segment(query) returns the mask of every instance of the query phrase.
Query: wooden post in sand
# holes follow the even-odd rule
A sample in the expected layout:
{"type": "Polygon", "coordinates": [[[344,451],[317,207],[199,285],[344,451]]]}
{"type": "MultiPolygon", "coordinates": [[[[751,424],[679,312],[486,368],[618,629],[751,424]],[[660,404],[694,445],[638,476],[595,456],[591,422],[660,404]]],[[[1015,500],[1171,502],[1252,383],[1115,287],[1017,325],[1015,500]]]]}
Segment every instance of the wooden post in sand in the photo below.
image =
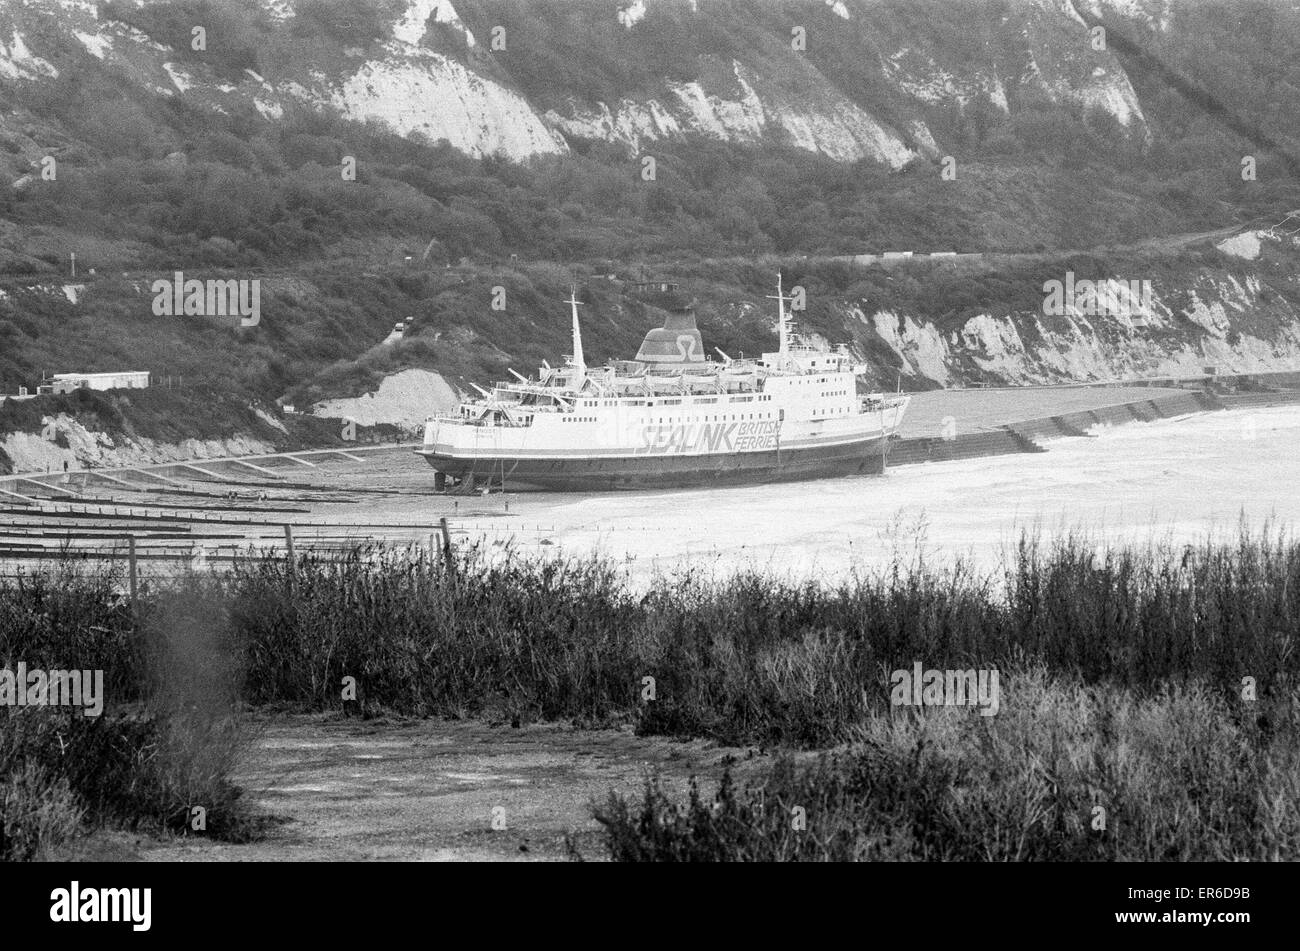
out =
{"type": "Polygon", "coordinates": [[[287,554],[287,573],[286,571],[287,585],[291,595],[294,587],[294,579],[296,571],[296,562],[292,526],[287,522],[284,526],[287,554]]]}
{"type": "Polygon", "coordinates": [[[129,589],[132,617],[138,617],[137,603],[138,599],[138,569],[136,540],[133,535],[128,537],[129,581],[129,589]]]}
{"type": "Polygon", "coordinates": [[[440,518],[440,527],[442,538],[443,555],[445,566],[450,575],[454,570],[453,555],[448,523],[446,517],[444,516],[440,518]]]}

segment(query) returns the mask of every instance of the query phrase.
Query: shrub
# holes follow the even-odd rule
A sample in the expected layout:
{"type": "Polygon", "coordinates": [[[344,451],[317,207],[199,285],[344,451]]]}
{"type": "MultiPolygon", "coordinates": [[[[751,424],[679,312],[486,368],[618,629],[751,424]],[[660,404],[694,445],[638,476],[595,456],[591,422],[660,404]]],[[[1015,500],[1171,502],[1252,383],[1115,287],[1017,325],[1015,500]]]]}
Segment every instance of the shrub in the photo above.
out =
{"type": "Polygon", "coordinates": [[[26,763],[0,778],[0,861],[28,861],[49,859],[58,848],[73,836],[80,823],[82,814],[65,778],[55,777],[37,763],[26,763]]]}
{"type": "Polygon", "coordinates": [[[1230,695],[1250,675],[1262,691],[1281,691],[1296,675],[1296,657],[1287,647],[1300,615],[1300,546],[1281,538],[1244,537],[1235,545],[1099,549],[1080,535],[1045,543],[1027,537],[1010,552],[1001,576],[914,559],[832,584],[743,572],[715,579],[693,573],[657,578],[644,594],[632,591],[614,566],[598,559],[529,559],[509,550],[501,557],[467,546],[451,570],[426,552],[365,547],[337,561],[301,556],[290,579],[280,559],[244,560],[229,578],[230,641],[243,655],[244,695],[253,703],[289,702],[313,709],[339,709],[337,685],[344,675],[358,676],[369,704],[418,715],[475,715],[510,706],[531,718],[633,719],[642,732],[813,747],[845,741],[859,723],[888,704],[884,673],[923,659],[929,667],[997,666],[1013,659],[1047,665],[1053,672],[1144,693],[1187,679],[1199,679],[1230,695]],[[657,697],[651,704],[638,701],[643,677],[655,677],[657,697]]]}
{"type": "Polygon", "coordinates": [[[12,777],[12,829],[37,829],[12,848],[14,858],[31,857],[32,836],[48,825],[52,837],[60,828],[57,808],[42,812],[41,802],[68,803],[88,827],[122,827],[186,834],[196,805],[205,811],[207,836],[236,840],[254,835],[259,822],[247,812],[230,777],[244,737],[235,695],[238,683],[223,623],[218,590],[193,577],[168,585],[165,597],[135,605],[135,615],[115,592],[117,577],[111,573],[83,573],[64,565],[51,573],[0,584],[0,665],[12,670],[20,660],[30,669],[103,670],[103,714],[88,717],[80,707],[0,707],[0,777],[12,777]]]}
{"type": "Polygon", "coordinates": [[[606,802],[592,806],[610,858],[626,861],[1181,861],[1288,860],[1300,855],[1300,712],[1286,697],[1244,716],[1197,682],[1141,700],[1125,689],[1088,689],[1073,678],[1050,678],[1042,670],[1004,671],[1011,685],[998,716],[986,719],[969,710],[949,708],[872,714],[851,745],[806,767],[784,755],[764,779],[740,790],[728,772],[711,800],[693,780],[685,802],[675,801],[656,780],[649,780],[639,802],[612,792],[606,802]]]}

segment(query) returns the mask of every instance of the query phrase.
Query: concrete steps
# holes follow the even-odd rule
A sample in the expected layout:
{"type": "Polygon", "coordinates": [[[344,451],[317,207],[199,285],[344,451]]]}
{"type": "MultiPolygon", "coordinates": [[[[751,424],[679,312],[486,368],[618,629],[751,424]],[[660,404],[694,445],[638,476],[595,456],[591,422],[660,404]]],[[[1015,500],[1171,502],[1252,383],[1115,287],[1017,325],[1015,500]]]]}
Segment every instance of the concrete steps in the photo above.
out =
{"type": "Polygon", "coordinates": [[[1226,408],[1233,409],[1287,405],[1300,402],[1300,391],[1277,391],[1271,392],[1230,394],[1224,395],[1219,398],[1226,408]]]}
{"type": "MultiPolygon", "coordinates": [[[[1224,408],[1227,401],[1201,391],[1189,391],[1091,410],[1010,423],[996,429],[958,435],[950,439],[939,437],[921,437],[897,440],[891,447],[888,462],[889,467],[1015,453],[1047,451],[1040,441],[1068,437],[1077,438],[1090,436],[1089,429],[1099,425],[1118,425],[1139,421],[1149,421],[1224,408]]],[[[1276,394],[1258,394],[1276,400],[1276,394]]]]}
{"type": "Polygon", "coordinates": [[[1008,429],[993,430],[958,435],[950,439],[939,437],[923,437],[899,440],[891,445],[888,461],[889,467],[930,462],[937,462],[1023,452],[1040,452],[1044,450],[1031,441],[1008,429]]]}
{"type": "MultiPolygon", "coordinates": [[[[1088,435],[1085,430],[1079,427],[1077,418],[1087,414],[1070,414],[1066,416],[1057,416],[1019,422],[1008,424],[1006,428],[1036,443],[1043,440],[1065,437],[1082,437],[1088,435]]],[[[1091,420],[1086,419],[1082,420],[1084,427],[1092,425],[1091,420]]]]}

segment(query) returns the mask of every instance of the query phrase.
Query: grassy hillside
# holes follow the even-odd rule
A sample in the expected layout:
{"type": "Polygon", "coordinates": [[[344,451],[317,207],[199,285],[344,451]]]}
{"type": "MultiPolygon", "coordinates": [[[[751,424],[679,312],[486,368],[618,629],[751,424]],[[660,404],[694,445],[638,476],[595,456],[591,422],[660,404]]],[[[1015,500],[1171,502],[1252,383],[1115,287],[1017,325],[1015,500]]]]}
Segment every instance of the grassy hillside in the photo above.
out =
{"type": "MultiPolygon", "coordinates": [[[[769,290],[773,267],[742,269],[715,260],[774,255],[803,280],[802,256],[890,250],[1047,251],[1094,247],[1248,221],[1300,206],[1289,150],[1300,123],[1297,14],[1280,3],[1178,3],[1168,32],[1147,35],[1133,21],[1108,20],[1108,27],[1196,86],[1190,93],[1139,55],[1119,54],[1139,93],[1151,137],[1149,142],[1078,106],[1015,94],[1013,60],[999,66],[1012,96],[1006,113],[981,98],[907,106],[878,65],[895,48],[982,62],[1016,49],[1018,13],[1003,2],[966,3],[958,12],[929,1],[868,4],[847,22],[819,3],[798,9],[811,32],[810,62],[842,92],[898,126],[917,109],[958,166],[956,181],[943,181],[938,163],[922,159],[893,174],[870,162],[847,164],[772,142],[753,147],[699,139],[654,143],[655,181],[621,146],[574,139],[572,154],[523,164],[466,158],[451,148],[292,105],[274,121],[251,107],[221,112],[183,95],[163,95],[91,56],[52,25],[31,26],[60,77],[0,85],[0,160],[17,173],[43,148],[58,156],[58,175],[0,193],[0,390],[33,385],[43,371],[143,368],[262,403],[356,394],[396,367],[423,366],[472,380],[553,358],[567,349],[567,322],[558,304],[573,279],[583,286],[591,356],[626,356],[657,317],[639,311],[592,275],[632,275],[639,264],[690,283],[710,345],[754,353],[769,343],[769,327],[747,308],[769,290]],[[203,320],[153,317],[148,284],[176,270],[195,277],[262,278],[263,325],[241,332],[203,320]],[[54,283],[74,252],[88,289],[73,306],[54,283]],[[415,332],[394,350],[373,349],[397,320],[415,317],[415,332]],[[1248,152],[1258,159],[1257,180],[1242,181],[1239,160],[1248,152]],[[487,307],[495,286],[507,289],[507,311],[487,307]],[[344,155],[358,159],[355,182],[339,172],[344,155]]],[[[782,75],[796,73],[788,46],[790,8],[730,0],[655,4],[634,32],[618,27],[613,0],[466,0],[456,9],[478,36],[504,24],[512,41],[499,57],[471,52],[450,28],[431,29],[424,42],[541,103],[641,95],[675,79],[726,84],[730,57],[782,75]]],[[[393,18],[393,4],[355,0],[302,2],[291,27],[277,26],[253,0],[163,0],[147,5],[109,3],[102,11],[178,52],[189,69],[216,75],[284,71],[328,62],[347,45],[374,49],[393,18]],[[180,29],[197,17],[211,25],[212,56],[188,56],[180,29]]],[[[1025,272],[970,279],[925,272],[900,276],[813,268],[806,275],[817,287],[810,324],[842,338],[844,307],[860,300],[949,325],[977,309],[994,314],[1037,304],[1042,275],[1025,272]]],[[[1162,280],[1189,285],[1204,262],[1186,258],[1149,267],[1162,280]]],[[[1064,45],[1057,62],[1038,64],[1055,75],[1078,67],[1064,45]]]]}
{"type": "MultiPolygon", "coordinates": [[[[217,434],[210,400],[223,398],[222,418],[258,426],[245,432],[265,435],[249,404],[273,410],[277,399],[303,408],[320,399],[371,392],[387,374],[414,367],[438,370],[455,386],[505,377],[508,366],[526,372],[571,350],[568,309],[562,302],[575,284],[581,301],[586,353],[591,362],[632,356],[648,328],[661,324],[665,316],[627,291],[639,270],[608,262],[567,266],[538,262],[467,263],[432,268],[416,262],[376,266],[364,271],[319,263],[249,272],[263,275],[262,321],[247,330],[204,317],[155,317],[149,288],[139,280],[91,278],[74,306],[55,285],[39,291],[13,284],[0,306],[0,389],[34,384],[41,370],[142,368],[184,383],[184,391],[150,391],[151,414],[208,439],[217,434]],[[397,319],[409,322],[405,338],[394,346],[378,346],[397,319]],[[504,310],[491,306],[497,287],[504,291],[504,310]],[[194,389],[210,395],[195,401],[181,395],[194,389]]],[[[951,333],[979,313],[999,317],[1039,313],[1044,283],[1072,270],[1080,279],[1127,275],[1149,279],[1172,307],[1188,306],[1197,280],[1258,285],[1260,306],[1233,316],[1235,330],[1268,339],[1300,309],[1296,254],[1268,246],[1259,262],[1242,261],[1205,247],[1173,254],[1158,251],[1035,256],[982,266],[917,263],[906,267],[866,269],[842,263],[785,256],[664,262],[649,269],[677,280],[695,301],[706,347],[754,355],[775,344],[771,295],[778,268],[787,287],[804,286],[809,304],[799,321],[833,342],[859,345],[871,358],[877,383],[895,383],[898,360],[852,312],[894,311],[951,333]]],[[[1157,332],[1173,347],[1203,331],[1185,320],[1157,332]]],[[[137,422],[142,434],[157,437],[162,430],[143,417],[137,422]]],[[[51,410],[53,403],[30,403],[23,418],[51,410]]],[[[196,268],[195,276],[229,276],[231,272],[196,268]]],[[[144,412],[144,404],[133,396],[129,417],[144,412]]],[[[1051,330],[1055,320],[1039,318],[1051,330]]]]}

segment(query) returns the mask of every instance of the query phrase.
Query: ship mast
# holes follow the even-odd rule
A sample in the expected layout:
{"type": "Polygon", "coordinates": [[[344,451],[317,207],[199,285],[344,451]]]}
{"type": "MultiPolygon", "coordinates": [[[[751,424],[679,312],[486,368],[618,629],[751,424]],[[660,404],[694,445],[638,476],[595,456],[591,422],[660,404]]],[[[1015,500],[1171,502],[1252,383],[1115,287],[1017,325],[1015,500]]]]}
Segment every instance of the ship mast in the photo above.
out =
{"type": "Polygon", "coordinates": [[[585,374],[586,369],[581,337],[579,317],[577,307],[582,302],[576,301],[576,286],[571,286],[571,297],[565,302],[571,304],[572,314],[572,364],[581,374],[585,374]]]}
{"type": "Polygon", "coordinates": [[[783,277],[782,273],[778,270],[778,293],[777,297],[779,312],[779,351],[783,358],[788,355],[788,327],[785,309],[785,300],[782,283],[783,277]]]}
{"type": "Polygon", "coordinates": [[[778,293],[775,298],[771,295],[767,295],[769,299],[777,299],[778,303],[779,323],[778,327],[779,335],[779,353],[781,365],[784,366],[788,355],[790,331],[785,306],[787,299],[783,294],[782,275],[778,270],[778,293]]]}

